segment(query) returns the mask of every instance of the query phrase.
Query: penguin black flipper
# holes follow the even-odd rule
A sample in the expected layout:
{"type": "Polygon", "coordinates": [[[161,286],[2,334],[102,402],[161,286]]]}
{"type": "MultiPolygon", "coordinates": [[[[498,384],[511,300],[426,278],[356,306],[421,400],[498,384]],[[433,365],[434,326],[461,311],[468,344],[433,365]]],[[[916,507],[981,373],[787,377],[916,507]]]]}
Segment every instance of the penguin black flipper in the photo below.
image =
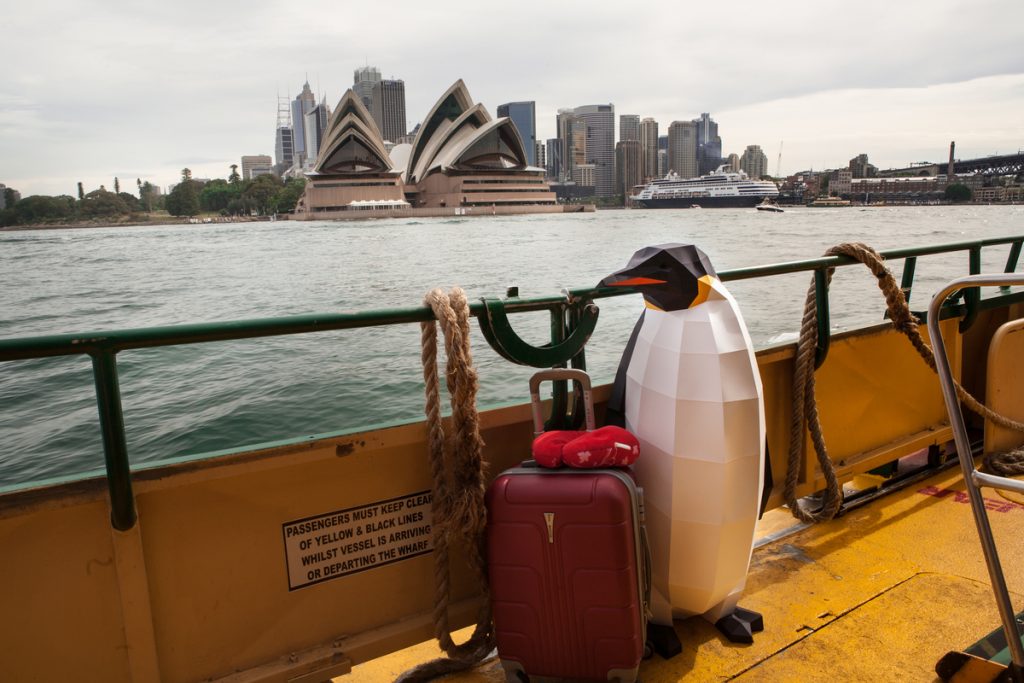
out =
{"type": "Polygon", "coordinates": [[[774,486],[774,483],[767,436],[765,442],[764,479],[760,504],[758,519],[762,519],[763,515],[767,508],[768,502],[774,486]]]}
{"type": "Polygon", "coordinates": [[[730,642],[748,644],[753,644],[753,633],[763,631],[763,619],[760,613],[737,606],[732,613],[720,618],[714,625],[730,642]]]}
{"type": "Polygon", "coordinates": [[[627,370],[644,320],[645,310],[641,315],[636,323],[622,355],[613,384],[612,392],[607,405],[605,424],[625,428],[625,397],[627,370]]]}

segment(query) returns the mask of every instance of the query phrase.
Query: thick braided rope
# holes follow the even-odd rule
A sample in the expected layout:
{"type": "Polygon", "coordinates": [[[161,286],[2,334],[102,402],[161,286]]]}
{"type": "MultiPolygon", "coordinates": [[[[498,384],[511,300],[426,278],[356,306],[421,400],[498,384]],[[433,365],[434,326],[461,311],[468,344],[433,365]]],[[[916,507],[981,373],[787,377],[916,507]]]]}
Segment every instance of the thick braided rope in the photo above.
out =
{"type": "MultiPolygon", "coordinates": [[[[790,447],[785,492],[785,498],[794,516],[805,522],[825,521],[834,517],[841,505],[841,489],[838,485],[833,464],[828,457],[817,413],[814,391],[814,351],[817,344],[817,312],[815,288],[813,280],[808,293],[797,351],[790,447]],[[809,512],[796,501],[795,492],[803,443],[804,412],[821,470],[826,479],[826,488],[822,508],[816,512],[809,512]]],[[[920,334],[919,322],[909,309],[904,293],[884,263],[884,257],[864,243],[844,243],[828,249],[826,256],[844,255],[853,258],[868,267],[878,280],[878,285],[886,300],[887,308],[893,326],[906,336],[919,355],[933,371],[937,370],[933,351],[920,334]]],[[[1024,432],[1024,424],[994,412],[976,399],[954,379],[957,396],[969,409],[1006,428],[1024,432]]],[[[1024,448],[1009,453],[986,456],[985,465],[991,470],[1007,476],[1024,473],[1024,448]]],[[[834,267],[827,270],[827,281],[831,281],[834,267]]]]}
{"type": "Polygon", "coordinates": [[[443,675],[472,668],[488,657],[494,647],[494,642],[484,552],[484,476],[476,399],[478,380],[472,361],[469,338],[469,307],[463,290],[455,288],[447,295],[439,288],[426,294],[424,303],[431,308],[443,332],[447,358],[446,383],[451,400],[455,435],[446,441],[441,418],[437,358],[437,335],[435,322],[421,322],[421,358],[424,375],[430,468],[433,482],[432,525],[435,565],[434,633],[441,649],[449,656],[424,663],[402,674],[396,681],[403,683],[429,681],[443,675]],[[468,550],[467,560],[481,589],[483,598],[473,635],[462,645],[453,642],[448,616],[450,593],[449,543],[452,538],[462,539],[468,550]]]}

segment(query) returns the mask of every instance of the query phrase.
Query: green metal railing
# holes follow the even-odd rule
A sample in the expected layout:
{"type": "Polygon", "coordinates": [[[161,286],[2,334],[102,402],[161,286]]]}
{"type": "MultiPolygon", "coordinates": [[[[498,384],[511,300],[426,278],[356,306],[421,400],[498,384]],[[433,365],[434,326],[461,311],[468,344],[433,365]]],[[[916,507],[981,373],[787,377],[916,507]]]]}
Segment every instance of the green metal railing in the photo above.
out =
{"type": "MultiPolygon", "coordinates": [[[[86,354],[91,357],[104,450],[113,526],[120,530],[130,529],[137,521],[115,355],[124,350],[360,328],[431,321],[435,317],[428,307],[358,312],[146,328],[84,334],[70,334],[0,340],[0,362],[86,354]]],[[[470,305],[471,314],[476,317],[488,341],[501,356],[518,364],[546,367],[571,363],[573,367],[585,368],[583,349],[596,324],[597,309],[592,300],[634,293],[625,288],[587,288],[567,291],[564,296],[520,299],[512,289],[506,299],[485,299],[470,305]],[[551,343],[540,347],[531,346],[514,333],[506,314],[547,310],[551,317],[551,343]]],[[[724,282],[811,271],[814,275],[818,312],[818,365],[826,359],[830,336],[827,269],[858,263],[850,257],[836,256],[718,272],[724,282]]],[[[881,253],[889,261],[904,259],[902,286],[909,299],[918,257],[967,250],[970,275],[980,272],[983,247],[1011,245],[1004,272],[1015,271],[1024,241],[1024,235],[959,242],[929,247],[895,249],[881,253]]],[[[964,293],[962,330],[967,329],[977,315],[981,303],[980,294],[964,293]]],[[[566,390],[565,383],[554,388],[555,415],[564,413],[566,390]]]]}

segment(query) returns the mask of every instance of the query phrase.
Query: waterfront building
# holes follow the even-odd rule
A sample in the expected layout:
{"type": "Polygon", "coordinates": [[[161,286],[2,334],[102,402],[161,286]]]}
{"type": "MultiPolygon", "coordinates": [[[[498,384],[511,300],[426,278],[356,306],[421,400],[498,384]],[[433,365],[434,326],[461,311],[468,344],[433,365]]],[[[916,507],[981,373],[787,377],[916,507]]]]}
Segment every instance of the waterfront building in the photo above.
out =
{"type": "Polygon", "coordinates": [[[668,151],[668,135],[659,135],[658,140],[658,149],[661,150],[668,151]]]}
{"type": "Polygon", "coordinates": [[[250,155],[241,157],[242,178],[245,180],[250,180],[260,175],[268,174],[272,173],[272,167],[273,161],[269,155],[250,155]]]}
{"type": "Polygon", "coordinates": [[[546,174],[548,178],[555,179],[559,179],[559,170],[561,166],[561,147],[559,138],[551,138],[546,141],[546,174]]]}
{"type": "Polygon", "coordinates": [[[372,90],[372,107],[370,111],[384,140],[395,142],[406,134],[407,128],[405,94],[404,81],[384,79],[374,83],[372,90]]]}
{"type": "Polygon", "coordinates": [[[575,165],[573,172],[572,182],[578,186],[594,188],[594,192],[596,192],[596,187],[595,183],[596,175],[595,171],[596,167],[595,164],[589,163],[575,165]]]}
{"type": "Polygon", "coordinates": [[[610,104],[577,106],[573,111],[578,119],[586,125],[585,163],[594,164],[594,182],[596,197],[614,196],[615,183],[614,170],[614,136],[615,132],[614,105],[610,104]]]}
{"type": "Polygon", "coordinates": [[[295,98],[291,105],[291,117],[293,137],[293,158],[295,163],[301,166],[308,157],[305,144],[305,116],[317,106],[315,97],[307,81],[303,86],[301,93],[295,98]]]}
{"type": "Polygon", "coordinates": [[[711,118],[709,113],[702,113],[698,119],[694,119],[697,132],[697,151],[698,175],[704,175],[714,172],[722,163],[722,148],[721,139],[718,133],[718,124],[711,118]]]}
{"type": "Polygon", "coordinates": [[[640,136],[639,130],[640,124],[640,116],[624,114],[619,116],[619,141],[640,141],[640,136]]]}
{"type": "Polygon", "coordinates": [[[724,161],[724,165],[726,165],[728,169],[733,172],[738,172],[740,169],[740,156],[734,153],[730,153],[724,161]]]}
{"type": "Polygon", "coordinates": [[[669,173],[668,154],[667,150],[659,149],[657,153],[657,175],[659,178],[663,178],[669,173]]]}
{"type": "Polygon", "coordinates": [[[653,118],[647,117],[640,122],[638,134],[641,145],[641,152],[644,182],[648,182],[659,177],[658,162],[658,124],[653,118]]]}
{"type": "Polygon", "coordinates": [[[522,101],[502,104],[497,107],[497,117],[509,117],[519,133],[527,153],[529,165],[534,166],[544,166],[537,161],[536,147],[537,143],[536,136],[536,118],[534,101],[522,101]]]}
{"type": "Polygon", "coordinates": [[[698,177],[697,140],[697,124],[693,121],[674,121],[669,125],[668,140],[668,160],[670,172],[674,172],[682,179],[698,177]]]}
{"type": "Polygon", "coordinates": [[[309,182],[295,212],[304,218],[327,217],[329,213],[357,210],[396,209],[408,208],[434,210],[451,207],[465,210],[503,207],[503,212],[526,212],[557,209],[555,195],[544,180],[543,170],[529,166],[523,143],[510,117],[492,118],[482,104],[473,104],[465,85],[460,79],[443,94],[420,125],[412,144],[397,144],[389,151],[373,118],[353,89],[346,92],[330,119],[318,157],[307,176],[309,182]]]}
{"type": "Polygon", "coordinates": [[[740,158],[740,169],[744,171],[752,179],[758,179],[767,174],[767,158],[765,154],[761,149],[759,145],[748,145],[740,158]]]}
{"type": "Polygon", "coordinates": [[[366,66],[361,68],[355,69],[353,80],[353,89],[360,98],[366,109],[371,112],[373,111],[373,87],[382,80],[380,70],[376,67],[366,66]]]}
{"type": "Polygon", "coordinates": [[[532,165],[539,168],[547,169],[546,156],[546,146],[544,142],[538,141],[534,142],[535,161],[532,165]]]}
{"type": "Polygon", "coordinates": [[[632,193],[633,187],[643,184],[643,169],[641,145],[640,140],[623,140],[616,144],[616,194],[622,194],[624,204],[628,202],[628,198],[632,193]]]}
{"type": "Polygon", "coordinates": [[[867,154],[860,154],[849,161],[849,169],[853,178],[866,178],[876,176],[878,169],[873,165],[869,163],[867,154]]]}
{"type": "Polygon", "coordinates": [[[304,130],[305,140],[304,145],[307,155],[304,168],[311,168],[318,155],[330,115],[329,107],[324,100],[318,104],[304,116],[304,130]]]}

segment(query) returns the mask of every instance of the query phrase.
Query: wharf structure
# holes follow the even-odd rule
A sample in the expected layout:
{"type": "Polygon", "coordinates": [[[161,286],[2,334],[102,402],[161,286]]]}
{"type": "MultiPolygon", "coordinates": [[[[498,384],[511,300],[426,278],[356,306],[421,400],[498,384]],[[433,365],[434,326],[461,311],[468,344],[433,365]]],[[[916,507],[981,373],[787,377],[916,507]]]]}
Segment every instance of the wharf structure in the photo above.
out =
{"type": "Polygon", "coordinates": [[[544,169],[530,165],[521,137],[510,117],[492,118],[482,104],[474,104],[461,78],[445,91],[428,114],[411,144],[398,144],[388,151],[378,126],[360,97],[351,89],[343,95],[327,125],[325,135],[312,170],[306,173],[308,183],[292,218],[304,220],[406,215],[482,215],[563,212],[544,177],[544,169]]]}

